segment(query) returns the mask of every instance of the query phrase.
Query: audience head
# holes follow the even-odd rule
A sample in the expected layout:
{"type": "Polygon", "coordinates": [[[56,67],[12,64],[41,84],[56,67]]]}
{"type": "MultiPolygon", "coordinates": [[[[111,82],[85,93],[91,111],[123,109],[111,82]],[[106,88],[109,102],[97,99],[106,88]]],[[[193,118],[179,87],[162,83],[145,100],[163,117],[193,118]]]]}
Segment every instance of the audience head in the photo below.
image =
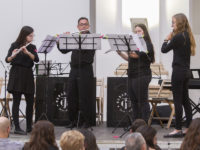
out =
{"type": "Polygon", "coordinates": [[[131,126],[130,132],[135,132],[137,128],[141,127],[139,126],[147,125],[145,121],[142,119],[136,119],[131,126]]]}
{"type": "Polygon", "coordinates": [[[198,119],[194,119],[190,125],[186,134],[183,141],[181,146],[181,150],[200,150],[200,118],[196,118],[198,119]]]}
{"type": "Polygon", "coordinates": [[[85,138],[84,142],[85,148],[85,150],[99,150],[96,142],[96,139],[93,133],[90,131],[86,129],[80,129],[79,131],[83,134],[85,138]]]}
{"type": "Polygon", "coordinates": [[[145,140],[148,147],[153,148],[155,149],[155,145],[157,145],[157,135],[156,137],[157,131],[153,128],[149,126],[145,125],[140,127],[135,131],[141,133],[145,140]]]}
{"type": "Polygon", "coordinates": [[[4,117],[0,117],[0,138],[8,138],[9,137],[10,129],[10,120],[9,122],[8,118],[4,117]]]}
{"type": "Polygon", "coordinates": [[[49,146],[52,146],[57,147],[56,141],[55,139],[54,126],[51,122],[44,120],[40,121],[36,121],[38,122],[33,126],[33,129],[31,133],[30,140],[29,142],[25,143],[24,150],[29,149],[35,150],[44,149],[48,149],[49,146]]]}
{"type": "Polygon", "coordinates": [[[140,133],[136,132],[134,133],[132,133],[127,136],[125,140],[125,149],[128,150],[146,150],[146,143],[143,137],[140,133]]]}
{"type": "Polygon", "coordinates": [[[72,130],[64,132],[61,136],[60,143],[60,147],[61,145],[62,150],[85,150],[84,143],[84,138],[83,134],[78,131],[74,130],[72,130]]]}
{"type": "Polygon", "coordinates": [[[190,26],[187,18],[185,14],[181,13],[177,13],[179,14],[175,14],[172,18],[172,26],[174,35],[178,34],[176,33],[181,33],[185,31],[188,32],[190,40],[191,46],[191,54],[192,56],[195,55],[195,51],[196,45],[194,37],[190,26]]]}

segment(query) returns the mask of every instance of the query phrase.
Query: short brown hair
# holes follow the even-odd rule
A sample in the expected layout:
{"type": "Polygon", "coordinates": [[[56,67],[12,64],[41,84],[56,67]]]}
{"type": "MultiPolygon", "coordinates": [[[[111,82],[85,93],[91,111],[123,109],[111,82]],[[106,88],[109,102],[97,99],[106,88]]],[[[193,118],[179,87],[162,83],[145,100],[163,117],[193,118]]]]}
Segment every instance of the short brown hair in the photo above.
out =
{"type": "Polygon", "coordinates": [[[147,125],[145,121],[142,119],[136,119],[132,124],[130,130],[131,128],[132,132],[135,132],[137,128],[141,127],[139,126],[147,125]]]}
{"type": "Polygon", "coordinates": [[[84,147],[84,138],[83,134],[78,131],[74,130],[70,130],[72,131],[67,131],[62,134],[61,137],[60,141],[60,145],[62,149],[63,150],[82,150],[84,147]]]}

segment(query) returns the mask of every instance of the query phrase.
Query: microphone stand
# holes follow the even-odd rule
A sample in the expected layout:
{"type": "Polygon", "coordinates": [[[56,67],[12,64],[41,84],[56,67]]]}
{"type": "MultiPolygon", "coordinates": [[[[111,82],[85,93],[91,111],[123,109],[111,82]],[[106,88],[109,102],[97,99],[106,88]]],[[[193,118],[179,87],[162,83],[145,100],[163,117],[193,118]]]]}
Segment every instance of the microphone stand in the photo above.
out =
{"type": "Polygon", "coordinates": [[[4,77],[5,81],[5,83],[4,81],[5,84],[4,88],[5,86],[4,97],[4,104],[2,112],[4,116],[5,114],[5,117],[9,118],[7,117],[11,118],[8,116],[7,108],[6,105],[7,107],[7,101],[6,103],[7,95],[6,97],[7,89],[7,72],[8,72],[3,62],[2,61],[1,59],[0,61],[5,71],[4,77]]]}

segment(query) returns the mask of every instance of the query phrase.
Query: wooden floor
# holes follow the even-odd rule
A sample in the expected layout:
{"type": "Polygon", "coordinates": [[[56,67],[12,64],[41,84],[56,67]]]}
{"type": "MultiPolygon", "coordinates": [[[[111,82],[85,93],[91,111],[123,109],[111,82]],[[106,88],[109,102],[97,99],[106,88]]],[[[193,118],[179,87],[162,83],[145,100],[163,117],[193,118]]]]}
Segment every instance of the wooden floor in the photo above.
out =
{"type": "MultiPolygon", "coordinates": [[[[97,139],[98,147],[99,145],[100,150],[116,150],[124,146],[124,140],[127,134],[121,138],[117,138],[123,133],[124,133],[124,129],[123,128],[119,128],[114,132],[116,133],[112,133],[113,128],[107,128],[105,123],[99,126],[93,127],[93,132],[95,135],[97,139]]],[[[172,130],[174,129],[172,128],[169,129],[161,128],[160,125],[151,125],[157,130],[157,134],[158,144],[162,149],[176,149],[180,148],[180,144],[181,144],[183,139],[182,138],[170,139],[172,138],[167,139],[163,138],[163,135],[166,134],[172,130]]],[[[11,132],[10,137],[13,140],[15,140],[23,142],[27,141],[29,139],[29,135],[25,136],[16,135],[11,132]]],[[[58,143],[61,135],[63,132],[69,130],[64,127],[62,127],[56,126],[55,129],[56,139],[58,143]]],[[[25,123],[23,122],[22,121],[21,126],[24,130],[25,128],[25,123]]]]}

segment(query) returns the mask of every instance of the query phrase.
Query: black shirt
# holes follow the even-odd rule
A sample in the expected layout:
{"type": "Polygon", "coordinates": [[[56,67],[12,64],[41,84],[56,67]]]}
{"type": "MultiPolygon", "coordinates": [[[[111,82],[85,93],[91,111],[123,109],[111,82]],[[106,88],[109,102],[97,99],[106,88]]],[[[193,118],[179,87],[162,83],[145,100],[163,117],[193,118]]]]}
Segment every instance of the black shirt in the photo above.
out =
{"type": "Polygon", "coordinates": [[[178,67],[182,69],[187,70],[190,68],[190,62],[191,48],[190,40],[188,32],[183,32],[176,34],[171,40],[168,44],[168,42],[164,42],[161,49],[162,52],[165,53],[170,52],[168,51],[173,50],[174,55],[173,56],[173,60],[172,67],[178,67]]]}
{"type": "Polygon", "coordinates": [[[140,58],[135,58],[129,57],[129,63],[128,76],[134,78],[135,78],[146,75],[151,75],[151,72],[150,65],[154,60],[154,52],[152,43],[148,41],[146,41],[147,49],[148,53],[136,51],[136,53],[139,57],[140,58]]]}
{"type": "Polygon", "coordinates": [[[71,64],[70,62],[71,67],[78,67],[76,68],[81,67],[86,65],[90,65],[92,64],[94,60],[94,56],[95,52],[94,50],[62,50],[59,48],[59,44],[57,44],[57,47],[60,52],[61,50],[61,53],[65,53],[64,54],[72,51],[71,58],[71,64]]]}
{"type": "MultiPolygon", "coordinates": [[[[38,62],[39,60],[39,58],[37,54],[37,50],[35,45],[31,44],[26,47],[28,51],[32,53],[35,57],[34,61],[27,55],[22,52],[19,52],[16,56],[11,62],[11,66],[12,65],[20,66],[28,68],[32,68],[34,64],[34,62],[38,62]]],[[[9,63],[7,59],[11,56],[14,49],[18,49],[20,48],[18,44],[14,43],[12,43],[7,55],[7,56],[5,60],[8,64],[9,63]]]]}

